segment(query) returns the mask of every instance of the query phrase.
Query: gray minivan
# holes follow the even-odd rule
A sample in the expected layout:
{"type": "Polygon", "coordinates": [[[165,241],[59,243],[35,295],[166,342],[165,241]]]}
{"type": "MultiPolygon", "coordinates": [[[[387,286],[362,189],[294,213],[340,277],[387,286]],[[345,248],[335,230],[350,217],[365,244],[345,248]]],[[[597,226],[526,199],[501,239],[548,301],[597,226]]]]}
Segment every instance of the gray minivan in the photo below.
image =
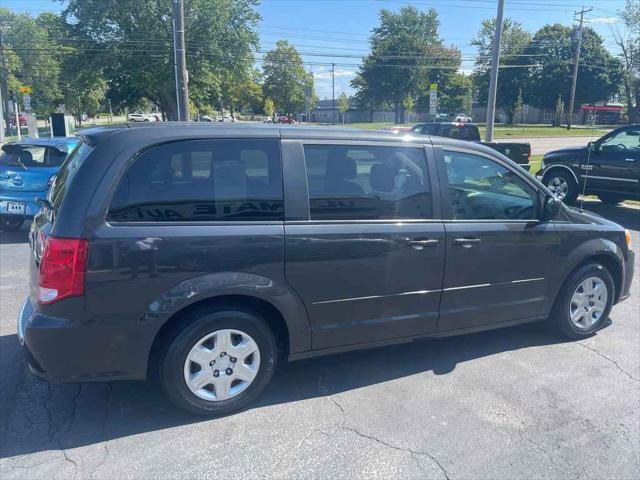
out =
{"type": "Polygon", "coordinates": [[[90,129],[81,133],[81,143],[65,163],[30,230],[31,255],[30,292],[18,320],[19,337],[33,373],[51,381],[137,380],[157,375],[170,399],[182,408],[198,414],[221,415],[241,409],[257,397],[271,379],[278,359],[295,360],[332,353],[546,320],[569,338],[578,339],[591,335],[605,323],[612,305],[628,297],[634,269],[629,232],[611,221],[561,204],[543,185],[501,154],[480,145],[442,138],[345,129],[258,125],[172,124],[165,123],[90,129]]]}

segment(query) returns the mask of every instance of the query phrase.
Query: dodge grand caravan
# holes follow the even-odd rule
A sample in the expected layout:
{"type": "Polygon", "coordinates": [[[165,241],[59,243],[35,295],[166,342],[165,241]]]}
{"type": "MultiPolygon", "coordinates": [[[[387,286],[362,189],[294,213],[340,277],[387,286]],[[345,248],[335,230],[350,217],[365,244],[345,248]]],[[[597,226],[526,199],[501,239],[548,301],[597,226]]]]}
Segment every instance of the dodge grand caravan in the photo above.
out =
{"type": "Polygon", "coordinates": [[[135,380],[157,375],[170,400],[190,412],[218,416],[240,409],[256,398],[268,383],[279,359],[296,360],[325,354],[546,320],[572,340],[592,335],[606,320],[613,305],[629,296],[634,264],[628,231],[597,215],[564,206],[540,183],[498,152],[480,145],[443,138],[398,136],[391,133],[268,125],[240,126],[166,123],[92,129],[81,132],[81,142],[63,166],[30,231],[31,257],[30,292],[18,320],[19,338],[33,373],[50,381],[135,380]]]}

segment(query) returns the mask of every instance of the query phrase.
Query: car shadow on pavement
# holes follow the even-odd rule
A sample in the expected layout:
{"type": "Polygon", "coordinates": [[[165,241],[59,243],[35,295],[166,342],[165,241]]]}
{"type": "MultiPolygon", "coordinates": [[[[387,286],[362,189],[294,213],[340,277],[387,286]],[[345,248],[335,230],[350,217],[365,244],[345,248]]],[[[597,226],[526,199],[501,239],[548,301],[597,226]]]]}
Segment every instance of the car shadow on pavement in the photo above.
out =
{"type": "MultiPolygon", "coordinates": [[[[0,447],[0,459],[54,449],[70,449],[143,433],[212,420],[190,415],[179,410],[167,401],[155,381],[67,384],[51,385],[30,375],[21,356],[15,335],[0,337],[1,364],[0,393],[2,397],[0,424],[0,437],[5,438],[0,447]]],[[[388,347],[352,352],[289,363],[281,362],[272,382],[256,404],[248,408],[249,412],[275,405],[329,396],[418,374],[448,375],[461,363],[510,351],[564,342],[539,323],[461,336],[428,340],[388,347]]]]}
{"type": "Polygon", "coordinates": [[[10,231],[8,232],[0,231],[0,244],[4,245],[9,244],[13,244],[28,243],[28,239],[29,227],[24,227],[17,231],[10,231]]]}

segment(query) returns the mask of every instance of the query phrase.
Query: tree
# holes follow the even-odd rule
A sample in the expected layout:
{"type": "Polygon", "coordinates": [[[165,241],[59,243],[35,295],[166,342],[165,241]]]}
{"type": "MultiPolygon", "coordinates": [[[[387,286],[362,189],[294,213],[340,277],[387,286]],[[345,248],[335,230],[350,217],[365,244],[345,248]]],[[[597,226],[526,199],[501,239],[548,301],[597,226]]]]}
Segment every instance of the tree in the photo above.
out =
{"type": "Polygon", "coordinates": [[[453,47],[447,49],[438,35],[439,20],[437,12],[433,9],[423,12],[412,6],[402,7],[398,13],[383,9],[379,12],[380,24],[373,29],[371,40],[371,54],[366,57],[351,85],[358,90],[356,97],[359,101],[370,106],[387,103],[393,106],[395,113],[395,123],[404,123],[404,113],[403,100],[408,96],[415,97],[428,90],[429,83],[434,82],[443,85],[447,80],[460,66],[460,51],[453,47]]]}
{"type": "MultiPolygon", "coordinates": [[[[63,14],[67,22],[75,26],[78,33],[94,42],[101,53],[112,101],[123,106],[136,105],[143,97],[159,106],[169,119],[177,119],[172,43],[173,37],[173,22],[172,3],[167,0],[121,0],[117,1],[89,0],[70,0],[63,14]]],[[[252,76],[253,54],[258,45],[258,36],[255,29],[260,16],[255,10],[257,0],[191,0],[185,3],[185,25],[189,79],[190,100],[196,107],[214,104],[230,89],[247,81],[252,76]]]]}
{"type": "MultiPolygon", "coordinates": [[[[524,51],[531,41],[531,35],[523,29],[521,24],[506,17],[503,22],[503,34],[501,46],[501,56],[497,87],[496,106],[505,110],[510,124],[513,122],[518,92],[526,87],[528,70],[526,66],[529,62],[527,58],[522,56],[524,51]]],[[[483,20],[481,28],[476,37],[470,43],[478,48],[478,53],[475,63],[474,82],[478,91],[478,100],[482,103],[486,103],[488,99],[488,93],[494,36],[495,34],[496,20],[483,20]]]]}
{"type": "MultiPolygon", "coordinates": [[[[459,112],[471,113],[471,109],[473,98],[473,77],[457,72],[451,76],[449,81],[444,85],[442,90],[439,86],[438,96],[439,110],[445,112],[452,114],[459,112]]],[[[422,109],[428,112],[428,95],[424,95],[422,103],[422,109]]]]}
{"type": "Polygon", "coordinates": [[[278,40],[274,49],[266,53],[263,64],[263,71],[264,79],[263,90],[265,95],[273,100],[277,111],[288,114],[296,113],[303,110],[306,102],[305,91],[305,86],[313,86],[313,76],[306,71],[301,57],[293,45],[285,40],[278,40]]]}
{"type": "Polygon", "coordinates": [[[275,113],[275,109],[273,100],[270,98],[266,98],[264,102],[263,111],[264,109],[264,114],[269,117],[273,117],[274,113],[275,113]]]}
{"type": "Polygon", "coordinates": [[[522,90],[521,87],[518,91],[518,97],[517,97],[514,109],[514,114],[515,120],[518,124],[523,122],[524,108],[524,103],[522,94],[522,90]]]}
{"type": "Polygon", "coordinates": [[[613,30],[614,40],[620,50],[619,56],[622,62],[623,68],[623,95],[627,108],[628,117],[630,123],[636,123],[640,121],[640,0],[627,0],[624,10],[619,13],[624,22],[626,30],[622,32],[617,28],[613,30]]]}
{"type": "MultiPolygon", "coordinates": [[[[529,103],[541,108],[554,109],[559,95],[566,104],[569,100],[571,87],[574,58],[577,45],[577,27],[571,28],[557,24],[543,26],[534,36],[531,43],[525,50],[525,54],[529,56],[529,63],[535,65],[530,70],[530,81],[525,93],[525,99],[529,103]]],[[[622,82],[622,64],[606,50],[602,37],[589,27],[584,27],[575,101],[576,106],[584,103],[608,100],[617,93],[622,82]]]]}
{"type": "Polygon", "coordinates": [[[338,108],[341,114],[342,122],[344,126],[345,120],[345,113],[349,111],[350,106],[349,99],[346,94],[342,92],[338,99],[338,108]]]}
{"type": "Polygon", "coordinates": [[[50,114],[61,100],[61,94],[59,86],[60,68],[60,61],[57,55],[58,45],[52,43],[45,28],[39,24],[36,19],[27,14],[17,14],[5,9],[0,9],[0,23],[3,27],[7,61],[9,90],[14,93],[18,85],[28,85],[33,87],[32,100],[32,107],[35,112],[41,114],[50,114]]]}

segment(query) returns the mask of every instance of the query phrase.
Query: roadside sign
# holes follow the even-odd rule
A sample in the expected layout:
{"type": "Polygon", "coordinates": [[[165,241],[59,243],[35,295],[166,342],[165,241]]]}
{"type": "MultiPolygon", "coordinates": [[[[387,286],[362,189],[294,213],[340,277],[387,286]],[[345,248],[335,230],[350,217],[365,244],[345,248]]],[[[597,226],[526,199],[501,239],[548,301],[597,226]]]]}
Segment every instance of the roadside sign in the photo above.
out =
{"type": "Polygon", "coordinates": [[[31,109],[31,98],[29,93],[25,93],[23,97],[23,102],[24,110],[26,111],[30,111],[31,109]]]}
{"type": "Polygon", "coordinates": [[[32,89],[31,86],[30,86],[22,85],[24,86],[19,86],[18,89],[19,92],[24,94],[28,94],[32,93],[32,89]]]}
{"type": "Polygon", "coordinates": [[[429,111],[430,115],[436,115],[437,113],[437,108],[438,104],[437,99],[437,84],[433,83],[430,85],[429,98],[429,111]]]}

